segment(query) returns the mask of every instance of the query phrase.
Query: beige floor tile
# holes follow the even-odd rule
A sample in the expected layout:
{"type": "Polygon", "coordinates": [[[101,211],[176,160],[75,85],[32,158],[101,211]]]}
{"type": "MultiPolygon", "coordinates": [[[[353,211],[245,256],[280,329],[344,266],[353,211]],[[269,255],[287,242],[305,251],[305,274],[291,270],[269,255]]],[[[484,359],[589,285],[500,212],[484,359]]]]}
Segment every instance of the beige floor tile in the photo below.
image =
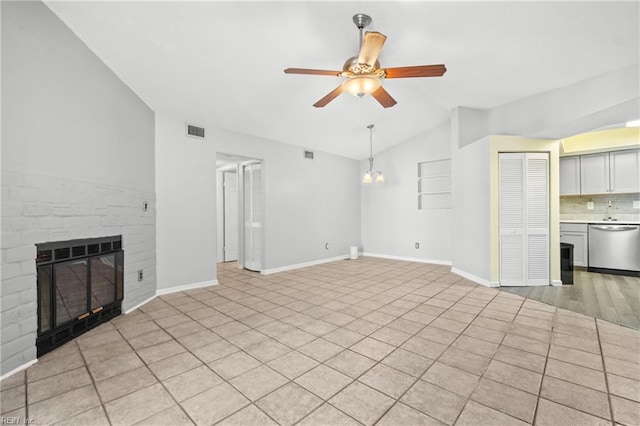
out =
{"type": "Polygon", "coordinates": [[[610,419],[610,409],[607,394],[602,392],[597,391],[552,377],[546,376],[543,381],[540,396],[544,398],[599,417],[610,419]]]}
{"type": "Polygon", "coordinates": [[[503,321],[493,319],[485,317],[477,317],[471,324],[496,331],[504,332],[504,333],[508,332],[511,327],[511,323],[503,321]]]}
{"type": "Polygon", "coordinates": [[[193,423],[179,405],[175,405],[158,413],[144,420],[135,426],[178,426],[176,425],[184,426],[193,425],[193,423]]]}
{"type": "Polygon", "coordinates": [[[262,364],[262,366],[249,371],[229,381],[230,385],[231,384],[253,402],[288,382],[288,379],[267,366],[262,364]]]}
{"type": "Polygon", "coordinates": [[[268,363],[268,365],[279,373],[292,380],[317,366],[319,363],[311,358],[296,351],[292,351],[268,363]]]}
{"type": "Polygon", "coordinates": [[[398,349],[382,360],[382,364],[390,366],[398,370],[416,377],[420,377],[429,367],[434,362],[432,360],[402,349],[398,349]]]}
{"type": "Polygon", "coordinates": [[[325,400],[330,398],[354,380],[351,378],[335,370],[324,365],[320,365],[315,368],[302,375],[295,380],[296,383],[325,400]]]}
{"type": "Polygon", "coordinates": [[[478,384],[480,377],[465,371],[437,362],[435,362],[421,378],[426,381],[441,387],[464,397],[469,397],[478,384]]]}
{"type": "Polygon", "coordinates": [[[214,342],[197,348],[193,350],[193,354],[200,359],[203,363],[210,363],[231,354],[239,351],[240,349],[228,342],[223,340],[219,340],[214,342]]]}
{"type": "Polygon", "coordinates": [[[509,416],[501,412],[477,403],[473,401],[469,401],[464,408],[457,421],[456,422],[456,426],[494,426],[498,425],[503,426],[524,426],[528,424],[517,419],[509,416]]]}
{"type": "Polygon", "coordinates": [[[356,378],[373,366],[375,361],[349,350],[345,350],[325,362],[325,364],[352,378],[356,378]]]}
{"type": "Polygon", "coordinates": [[[322,404],[322,400],[297,384],[291,382],[261,399],[256,404],[258,407],[278,423],[284,426],[288,426],[293,424],[308,414],[322,404]]]}
{"type": "MultiPolygon", "coordinates": [[[[635,362],[630,362],[614,358],[605,358],[605,363],[607,372],[620,376],[626,377],[635,380],[640,380],[640,365],[635,362]]],[[[637,356],[640,358],[640,351],[637,356]]]]}
{"type": "Polygon", "coordinates": [[[275,337],[276,340],[292,348],[298,348],[317,339],[316,336],[312,334],[299,329],[295,329],[275,337]]]}
{"type": "Polygon", "coordinates": [[[137,353],[147,365],[173,356],[187,351],[184,347],[174,340],[171,340],[166,342],[139,350],[137,353]]]}
{"type": "Polygon", "coordinates": [[[219,426],[277,426],[277,423],[270,418],[263,412],[254,405],[249,405],[216,425],[219,426]]]}
{"type": "Polygon", "coordinates": [[[341,346],[345,348],[349,347],[365,337],[360,334],[344,328],[339,328],[323,336],[324,339],[331,342],[341,346]]]}
{"type": "Polygon", "coordinates": [[[499,361],[493,360],[485,372],[484,377],[521,390],[537,395],[539,390],[542,375],[519,367],[504,363],[499,361]]]}
{"type": "Polygon", "coordinates": [[[172,340],[171,336],[163,330],[159,330],[140,335],[132,338],[128,340],[130,345],[136,350],[138,350],[172,340]]]}
{"type": "Polygon", "coordinates": [[[328,401],[331,404],[355,419],[366,425],[372,425],[389,409],[394,402],[393,399],[365,385],[358,382],[354,382],[328,401]]]}
{"type": "Polygon", "coordinates": [[[254,358],[243,352],[237,352],[217,360],[212,363],[208,364],[216,373],[226,380],[229,380],[241,375],[248,371],[254,369],[262,364],[254,358]]]}
{"type": "Polygon", "coordinates": [[[183,401],[220,384],[224,381],[206,366],[201,366],[180,374],[164,381],[163,384],[172,396],[178,401],[183,401]]]}
{"type": "Polygon", "coordinates": [[[640,368],[640,357],[638,357],[638,351],[621,346],[605,342],[601,342],[602,352],[605,358],[614,358],[638,364],[640,368]]]}
{"type": "Polygon", "coordinates": [[[485,371],[491,361],[491,359],[466,351],[451,347],[450,346],[438,359],[439,362],[470,372],[477,375],[482,375],[485,371]]]}
{"type": "Polygon", "coordinates": [[[444,389],[431,384],[422,380],[418,380],[404,395],[401,399],[402,402],[446,424],[453,424],[465,405],[466,399],[444,389]]]}
{"type": "Polygon", "coordinates": [[[607,373],[607,379],[610,393],[618,396],[640,402],[640,381],[633,380],[628,378],[615,375],[607,373]]]}
{"type": "Polygon", "coordinates": [[[103,346],[93,347],[90,349],[82,350],[82,354],[87,364],[92,364],[100,362],[117,355],[128,353],[133,351],[129,344],[123,339],[110,343],[108,343],[103,346]]]}
{"type": "Polygon", "coordinates": [[[58,422],[96,407],[100,406],[100,401],[93,385],[89,385],[61,394],[34,404],[29,404],[29,418],[36,419],[38,424],[52,424],[58,422]]]}
{"type": "Polygon", "coordinates": [[[368,337],[353,345],[350,349],[355,352],[373,359],[377,361],[381,360],[394,350],[396,349],[396,347],[369,337],[368,337]]]}
{"type": "Polygon", "coordinates": [[[422,338],[417,336],[414,336],[402,345],[401,348],[405,350],[410,351],[417,354],[427,358],[434,359],[438,358],[447,348],[447,346],[428,340],[422,338]]]}
{"type": "Polygon", "coordinates": [[[602,357],[599,355],[574,349],[568,347],[552,344],[549,353],[549,357],[558,360],[581,366],[602,371],[603,369],[602,357]]]}
{"type": "Polygon", "coordinates": [[[439,328],[456,333],[462,333],[469,324],[457,321],[446,318],[439,317],[439,318],[433,321],[430,325],[439,328]]]}
{"type": "Polygon", "coordinates": [[[22,370],[0,381],[0,390],[6,390],[10,388],[26,384],[26,370],[22,370]]]}
{"type": "Polygon", "coordinates": [[[165,317],[155,320],[158,325],[164,329],[166,329],[183,323],[187,323],[193,321],[189,317],[179,312],[178,314],[165,317]]]}
{"type": "Polygon", "coordinates": [[[226,338],[229,342],[240,348],[245,348],[253,346],[270,338],[269,337],[255,330],[249,330],[242,332],[226,338]]]}
{"type": "Polygon", "coordinates": [[[262,362],[265,363],[277,358],[292,350],[290,348],[272,339],[268,339],[258,344],[245,349],[245,351],[262,362]]]}
{"type": "Polygon", "coordinates": [[[434,426],[442,426],[442,423],[402,403],[396,403],[382,418],[376,425],[381,426],[415,425],[434,426]]]}
{"type": "Polygon", "coordinates": [[[472,337],[462,335],[451,345],[454,347],[459,349],[464,350],[483,356],[490,358],[495,354],[499,344],[479,339],[472,337]]]}
{"type": "Polygon", "coordinates": [[[528,352],[534,353],[534,354],[542,356],[546,356],[548,351],[548,343],[542,342],[522,336],[514,334],[507,334],[503,340],[502,345],[528,352]]]}
{"type": "Polygon", "coordinates": [[[483,378],[480,383],[471,396],[471,399],[501,412],[529,423],[533,421],[537,400],[536,396],[509,386],[504,385],[494,381],[483,378]]]}
{"type": "Polygon", "coordinates": [[[298,351],[320,362],[323,362],[334,356],[344,349],[340,346],[330,342],[322,338],[319,338],[299,348],[298,347],[298,351]]]}
{"type": "Polygon", "coordinates": [[[234,413],[250,403],[243,395],[227,383],[223,383],[190,398],[181,403],[182,407],[189,416],[197,425],[210,425],[216,423],[234,413]]]}
{"type": "Polygon", "coordinates": [[[94,348],[103,348],[111,344],[124,341],[122,336],[115,328],[105,328],[101,326],[91,331],[80,336],[75,340],[82,352],[94,348]]]}
{"type": "Polygon", "coordinates": [[[494,355],[493,359],[509,364],[539,373],[543,373],[546,365],[546,358],[535,354],[506,346],[500,346],[494,355]]]}
{"type": "Polygon", "coordinates": [[[618,396],[611,396],[611,401],[613,412],[614,422],[629,425],[636,425],[640,424],[640,403],[617,397],[618,396]]]}
{"type": "Polygon", "coordinates": [[[361,376],[358,380],[363,383],[394,398],[398,398],[415,382],[416,378],[400,371],[382,364],[378,364],[361,376]]]}
{"type": "Polygon", "coordinates": [[[360,318],[346,325],[345,328],[365,336],[370,334],[383,326],[376,323],[360,318]]]}
{"type": "Polygon", "coordinates": [[[600,391],[605,392],[607,391],[604,374],[603,372],[567,363],[553,359],[548,359],[545,374],[553,377],[591,388],[600,391]]]}
{"type": "Polygon", "coordinates": [[[201,361],[189,352],[186,352],[148,365],[149,369],[162,381],[179,374],[193,369],[202,365],[201,361]]]}
{"type": "Polygon", "coordinates": [[[105,408],[111,422],[117,425],[133,424],[145,419],[166,409],[175,404],[174,400],[171,397],[161,384],[156,384],[137,391],[105,404],[105,408]]]}
{"type": "Polygon", "coordinates": [[[157,380],[147,367],[143,366],[138,368],[104,380],[95,382],[95,385],[103,403],[111,401],[125,395],[149,386],[157,382],[157,380]]]}
{"type": "Polygon", "coordinates": [[[383,327],[371,334],[370,337],[382,342],[389,344],[393,346],[398,346],[402,344],[410,338],[412,335],[389,327],[383,327]]]}
{"type": "Polygon", "coordinates": [[[89,370],[95,381],[100,381],[143,366],[144,364],[135,353],[131,352],[113,357],[102,362],[88,366],[89,370]]]}
{"type": "Polygon", "coordinates": [[[178,338],[178,342],[188,350],[193,351],[198,348],[222,339],[214,333],[209,330],[204,330],[199,332],[178,338]]]}
{"type": "Polygon", "coordinates": [[[327,403],[325,403],[298,423],[299,426],[359,426],[361,424],[352,418],[348,416],[331,405],[327,403]]]}
{"type": "Polygon", "coordinates": [[[427,326],[420,331],[416,336],[447,346],[454,342],[456,338],[458,338],[459,334],[452,332],[439,328],[431,326],[427,326]]]}
{"type": "Polygon", "coordinates": [[[241,333],[251,329],[249,327],[238,321],[234,321],[210,328],[214,333],[224,338],[227,338],[241,333]]]}
{"type": "Polygon", "coordinates": [[[68,344],[63,347],[38,359],[38,363],[31,367],[27,371],[27,381],[31,382],[39,380],[81,367],[85,365],[84,360],[80,352],[74,344],[68,344]],[[48,356],[53,354],[54,357],[48,356]]]}
{"type": "Polygon", "coordinates": [[[24,385],[15,386],[11,388],[0,391],[0,406],[1,414],[4,414],[25,406],[26,385],[22,384],[24,385]]]}
{"type": "Polygon", "coordinates": [[[601,426],[610,425],[611,423],[605,419],[599,418],[553,402],[540,398],[536,414],[536,426],[580,425],[581,426],[601,426]]]}
{"type": "Polygon", "coordinates": [[[597,339],[586,339],[561,333],[554,332],[552,335],[552,343],[555,344],[571,348],[596,354],[600,354],[600,349],[599,344],[597,339]]]}
{"type": "Polygon", "coordinates": [[[505,335],[505,333],[474,325],[470,325],[464,332],[463,335],[473,337],[477,339],[481,339],[490,342],[496,343],[500,344],[505,335]]]}
{"type": "Polygon", "coordinates": [[[56,426],[109,426],[110,424],[103,407],[102,406],[98,406],[76,415],[56,423],[56,426]]]}

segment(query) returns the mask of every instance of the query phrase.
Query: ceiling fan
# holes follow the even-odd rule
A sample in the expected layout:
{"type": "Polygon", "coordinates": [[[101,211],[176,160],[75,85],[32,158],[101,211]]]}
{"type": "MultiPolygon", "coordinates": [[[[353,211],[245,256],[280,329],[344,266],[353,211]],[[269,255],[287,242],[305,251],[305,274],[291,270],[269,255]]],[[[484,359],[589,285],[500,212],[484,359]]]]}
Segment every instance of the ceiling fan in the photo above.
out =
{"type": "Polygon", "coordinates": [[[350,93],[359,97],[370,94],[385,108],[394,106],[397,102],[381,85],[384,78],[441,77],[446,71],[444,64],[414,66],[390,68],[380,68],[380,64],[377,59],[387,37],[379,32],[372,32],[368,31],[362,36],[363,29],[371,23],[371,17],[364,14],[357,14],[353,16],[353,21],[359,30],[360,48],[359,55],[349,58],[345,63],[342,71],[323,70],[296,68],[288,68],[283,71],[288,74],[322,75],[329,76],[345,77],[344,81],[335,89],[312,105],[318,108],[323,107],[344,92],[350,93]]]}

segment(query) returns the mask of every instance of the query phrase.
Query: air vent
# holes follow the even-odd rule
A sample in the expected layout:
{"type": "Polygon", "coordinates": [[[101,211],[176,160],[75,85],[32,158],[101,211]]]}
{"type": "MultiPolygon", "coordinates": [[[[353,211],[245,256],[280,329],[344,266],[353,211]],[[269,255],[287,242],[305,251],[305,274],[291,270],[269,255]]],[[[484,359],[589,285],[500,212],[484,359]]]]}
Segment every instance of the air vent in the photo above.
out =
{"type": "Polygon", "coordinates": [[[314,153],[311,151],[306,151],[305,149],[304,153],[304,157],[308,159],[313,159],[314,157],[314,153]]]}
{"type": "Polygon", "coordinates": [[[186,132],[188,136],[204,139],[205,137],[205,129],[202,127],[187,123],[186,126],[186,132]]]}

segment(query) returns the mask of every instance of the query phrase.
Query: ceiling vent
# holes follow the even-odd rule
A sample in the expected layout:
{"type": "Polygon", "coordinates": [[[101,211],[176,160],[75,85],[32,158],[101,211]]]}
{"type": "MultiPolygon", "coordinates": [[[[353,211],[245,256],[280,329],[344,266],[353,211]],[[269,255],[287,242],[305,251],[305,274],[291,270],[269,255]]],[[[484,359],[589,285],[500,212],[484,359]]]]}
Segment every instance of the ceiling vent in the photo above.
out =
{"type": "Polygon", "coordinates": [[[304,157],[308,159],[313,159],[314,157],[314,153],[311,151],[304,150],[304,157]]]}
{"type": "Polygon", "coordinates": [[[197,126],[192,124],[186,123],[186,132],[187,136],[189,136],[201,139],[205,139],[205,128],[203,127],[197,126]]]}

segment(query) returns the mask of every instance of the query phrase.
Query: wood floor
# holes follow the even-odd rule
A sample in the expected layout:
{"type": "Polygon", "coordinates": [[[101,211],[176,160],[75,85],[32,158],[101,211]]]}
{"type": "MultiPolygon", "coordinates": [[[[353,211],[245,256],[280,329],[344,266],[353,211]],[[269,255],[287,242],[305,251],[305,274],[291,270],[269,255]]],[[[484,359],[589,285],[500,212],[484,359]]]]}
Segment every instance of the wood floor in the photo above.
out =
{"type": "Polygon", "coordinates": [[[587,272],[582,270],[574,270],[574,284],[557,287],[550,286],[530,287],[504,287],[500,289],[506,291],[559,307],[636,329],[640,329],[640,278],[634,277],[594,273],[587,272]]]}

